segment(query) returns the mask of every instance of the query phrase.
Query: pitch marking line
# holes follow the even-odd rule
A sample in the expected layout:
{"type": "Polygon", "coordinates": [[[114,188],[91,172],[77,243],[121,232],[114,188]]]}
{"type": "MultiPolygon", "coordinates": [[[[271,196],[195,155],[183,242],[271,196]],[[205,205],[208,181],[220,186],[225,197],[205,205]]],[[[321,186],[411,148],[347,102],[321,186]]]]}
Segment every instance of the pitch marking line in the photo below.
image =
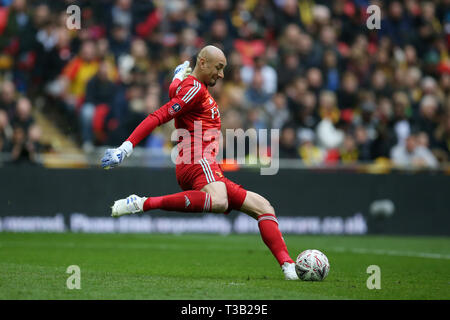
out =
{"type": "MultiPolygon", "coordinates": [[[[113,245],[105,243],[98,243],[94,244],[69,242],[63,243],[54,243],[50,244],[46,242],[12,241],[7,241],[9,242],[0,243],[0,247],[4,247],[4,248],[17,246],[30,247],[64,248],[107,249],[150,249],[150,248],[166,250],[174,250],[184,248],[184,250],[199,250],[194,247],[186,247],[176,244],[158,244],[144,243],[122,244],[117,244],[113,245]]],[[[394,256],[424,258],[450,260],[450,254],[435,253],[404,251],[379,249],[357,248],[335,247],[331,247],[329,248],[323,248],[325,252],[329,251],[340,252],[348,252],[358,254],[370,254],[394,256]]],[[[236,248],[226,248],[219,246],[209,245],[206,249],[229,250],[236,250],[236,248]]],[[[264,247],[255,247],[251,250],[258,251],[263,251],[268,250],[264,247]]],[[[242,250],[247,250],[247,248],[242,250]]]]}
{"type": "Polygon", "coordinates": [[[446,254],[420,252],[397,251],[393,250],[373,249],[361,248],[352,248],[337,247],[328,249],[337,252],[348,252],[360,254],[366,254],[387,255],[391,256],[412,257],[426,258],[435,259],[439,259],[450,260],[450,255],[446,254]]]}

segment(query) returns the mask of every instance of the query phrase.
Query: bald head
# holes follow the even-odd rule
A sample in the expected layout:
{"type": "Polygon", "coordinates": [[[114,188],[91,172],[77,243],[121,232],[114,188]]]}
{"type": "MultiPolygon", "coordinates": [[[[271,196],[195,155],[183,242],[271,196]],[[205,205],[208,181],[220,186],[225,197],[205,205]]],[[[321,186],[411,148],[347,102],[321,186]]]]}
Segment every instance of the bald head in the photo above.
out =
{"type": "Polygon", "coordinates": [[[197,61],[202,58],[208,60],[221,59],[226,60],[225,56],[222,50],[214,46],[210,45],[203,47],[200,51],[197,58],[197,61]]]}
{"type": "Polygon", "coordinates": [[[226,58],[222,50],[212,45],[208,45],[201,49],[197,57],[197,62],[192,75],[196,77],[201,81],[209,85],[210,86],[214,86],[218,78],[224,78],[223,70],[227,64],[226,58]]]}

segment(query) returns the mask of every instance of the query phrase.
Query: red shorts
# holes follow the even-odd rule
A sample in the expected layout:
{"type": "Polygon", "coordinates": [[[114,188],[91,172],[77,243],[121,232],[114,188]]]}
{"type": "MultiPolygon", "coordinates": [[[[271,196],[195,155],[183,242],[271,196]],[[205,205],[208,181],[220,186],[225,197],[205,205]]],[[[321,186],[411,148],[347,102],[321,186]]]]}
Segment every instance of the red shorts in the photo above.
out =
{"type": "Polygon", "coordinates": [[[191,164],[180,164],[176,165],[176,177],[179,184],[183,191],[192,190],[200,190],[207,184],[217,181],[221,181],[225,183],[227,189],[228,201],[229,205],[228,210],[224,213],[228,214],[232,210],[240,210],[245,199],[247,191],[240,185],[233,182],[224,176],[222,169],[216,162],[209,161],[204,158],[199,161],[199,162],[191,164]]]}

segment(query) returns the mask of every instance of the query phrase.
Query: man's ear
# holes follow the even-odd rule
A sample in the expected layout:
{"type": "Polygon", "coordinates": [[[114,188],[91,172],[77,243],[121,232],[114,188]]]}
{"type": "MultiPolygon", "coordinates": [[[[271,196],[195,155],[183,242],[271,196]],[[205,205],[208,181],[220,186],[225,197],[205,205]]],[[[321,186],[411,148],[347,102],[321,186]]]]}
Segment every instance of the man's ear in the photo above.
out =
{"type": "Polygon", "coordinates": [[[201,57],[200,60],[200,64],[201,68],[203,68],[207,67],[207,62],[205,58],[203,57],[201,57]]]}

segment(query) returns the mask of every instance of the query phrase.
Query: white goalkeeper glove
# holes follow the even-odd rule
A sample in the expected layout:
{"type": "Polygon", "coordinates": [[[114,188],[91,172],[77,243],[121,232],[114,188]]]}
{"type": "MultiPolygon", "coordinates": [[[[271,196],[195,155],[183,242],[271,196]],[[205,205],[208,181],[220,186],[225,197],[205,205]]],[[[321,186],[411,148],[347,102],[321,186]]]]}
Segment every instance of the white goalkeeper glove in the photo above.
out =
{"type": "Polygon", "coordinates": [[[120,147],[113,149],[108,149],[106,150],[104,155],[101,160],[103,169],[110,169],[115,167],[119,165],[124,160],[125,156],[129,157],[133,151],[133,146],[131,142],[129,141],[125,141],[120,147]]]}
{"type": "Polygon", "coordinates": [[[184,63],[177,66],[174,71],[174,76],[172,80],[173,81],[178,78],[181,82],[182,81],[192,72],[189,61],[184,61],[184,63]]]}

